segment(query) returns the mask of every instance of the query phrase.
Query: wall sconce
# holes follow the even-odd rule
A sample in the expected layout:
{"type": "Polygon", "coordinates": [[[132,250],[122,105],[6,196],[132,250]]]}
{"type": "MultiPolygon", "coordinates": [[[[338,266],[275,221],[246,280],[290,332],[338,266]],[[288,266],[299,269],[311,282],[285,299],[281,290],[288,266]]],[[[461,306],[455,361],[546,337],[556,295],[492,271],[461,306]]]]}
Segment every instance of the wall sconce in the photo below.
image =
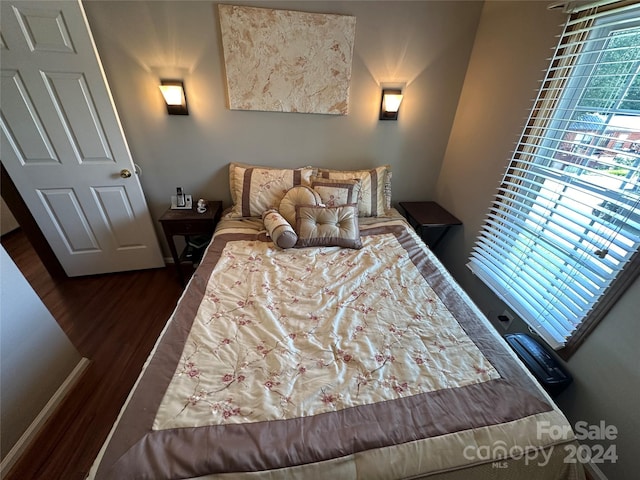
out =
{"type": "Polygon", "coordinates": [[[165,100],[168,114],[173,115],[189,115],[183,83],[181,80],[160,80],[160,89],[165,100]]]}
{"type": "Polygon", "coordinates": [[[382,120],[397,120],[399,108],[403,98],[402,91],[397,89],[383,89],[382,94],[379,119],[382,120]]]}

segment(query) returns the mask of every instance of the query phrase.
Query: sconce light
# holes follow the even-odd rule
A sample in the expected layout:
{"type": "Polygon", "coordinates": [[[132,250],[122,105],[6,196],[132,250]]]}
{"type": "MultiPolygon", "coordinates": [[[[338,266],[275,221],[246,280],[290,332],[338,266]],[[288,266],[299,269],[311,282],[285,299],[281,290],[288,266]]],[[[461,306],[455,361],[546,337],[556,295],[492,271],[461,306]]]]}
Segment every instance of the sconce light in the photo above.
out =
{"type": "Polygon", "coordinates": [[[403,98],[402,91],[395,89],[383,89],[382,94],[379,119],[382,120],[397,120],[399,108],[403,98]]]}
{"type": "Polygon", "coordinates": [[[161,80],[160,89],[165,100],[168,114],[173,115],[189,115],[183,83],[181,80],[161,80]]]}

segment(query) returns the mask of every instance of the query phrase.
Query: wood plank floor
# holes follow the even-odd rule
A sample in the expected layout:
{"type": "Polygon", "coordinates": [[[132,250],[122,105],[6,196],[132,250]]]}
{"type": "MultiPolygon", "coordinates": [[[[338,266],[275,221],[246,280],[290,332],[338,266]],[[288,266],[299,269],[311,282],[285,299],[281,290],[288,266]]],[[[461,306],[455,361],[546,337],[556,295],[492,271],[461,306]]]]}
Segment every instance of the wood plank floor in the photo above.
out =
{"type": "Polygon", "coordinates": [[[56,479],[73,480],[84,478],[105,439],[161,330],[172,312],[182,291],[173,268],[166,268],[69,279],[57,282],[50,277],[22,232],[18,230],[2,237],[2,245],[23,273],[82,356],[92,361],[79,383],[69,394],[25,454],[8,474],[6,480],[56,479]]]}

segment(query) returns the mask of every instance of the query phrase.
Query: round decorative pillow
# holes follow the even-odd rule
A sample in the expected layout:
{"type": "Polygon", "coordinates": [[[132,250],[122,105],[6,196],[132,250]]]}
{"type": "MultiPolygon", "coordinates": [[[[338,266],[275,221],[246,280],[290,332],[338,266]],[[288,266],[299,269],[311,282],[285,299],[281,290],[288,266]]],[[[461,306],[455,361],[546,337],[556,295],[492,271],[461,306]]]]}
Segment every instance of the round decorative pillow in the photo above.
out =
{"type": "Polygon", "coordinates": [[[279,207],[279,212],[289,223],[291,225],[295,227],[296,223],[296,205],[310,205],[314,206],[321,205],[322,201],[320,195],[310,187],[306,186],[295,186],[287,191],[281,201],[279,207]]]}

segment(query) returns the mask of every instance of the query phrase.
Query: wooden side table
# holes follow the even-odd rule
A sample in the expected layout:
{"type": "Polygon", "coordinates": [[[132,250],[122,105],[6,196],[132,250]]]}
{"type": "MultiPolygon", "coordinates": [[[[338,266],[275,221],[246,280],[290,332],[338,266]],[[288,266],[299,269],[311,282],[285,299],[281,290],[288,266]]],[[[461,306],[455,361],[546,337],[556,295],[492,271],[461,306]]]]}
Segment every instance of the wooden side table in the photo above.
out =
{"type": "Polygon", "coordinates": [[[400,207],[404,210],[406,218],[432,250],[435,249],[445,235],[452,226],[458,225],[462,225],[461,221],[446,210],[437,203],[432,201],[422,201],[420,202],[399,202],[400,207]],[[436,238],[428,243],[424,233],[430,229],[438,229],[439,233],[436,238]]]}
{"type": "Polygon", "coordinates": [[[158,219],[161,224],[182,285],[185,286],[185,279],[182,267],[182,263],[186,263],[182,255],[179,255],[174,241],[174,235],[184,236],[187,243],[189,236],[200,235],[213,235],[217,223],[220,218],[222,210],[222,202],[218,201],[209,201],[207,205],[207,210],[203,213],[198,213],[195,208],[188,210],[177,210],[169,209],[158,219]]]}

